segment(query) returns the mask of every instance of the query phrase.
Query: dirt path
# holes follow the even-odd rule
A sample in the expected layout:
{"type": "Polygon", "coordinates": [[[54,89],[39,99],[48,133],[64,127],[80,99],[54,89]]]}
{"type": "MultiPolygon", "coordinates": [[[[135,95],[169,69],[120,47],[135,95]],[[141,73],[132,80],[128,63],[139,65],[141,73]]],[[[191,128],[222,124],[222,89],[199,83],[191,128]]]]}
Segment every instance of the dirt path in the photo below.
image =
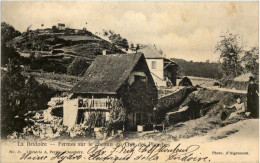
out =
{"type": "Polygon", "coordinates": [[[239,122],[232,124],[228,125],[224,127],[213,130],[209,132],[204,136],[196,136],[189,139],[189,140],[194,141],[201,143],[209,143],[214,141],[215,142],[221,142],[225,141],[236,142],[242,141],[239,139],[258,139],[259,132],[258,134],[259,120],[257,119],[250,119],[246,120],[240,121],[239,122]]]}
{"type": "Polygon", "coordinates": [[[244,162],[249,163],[258,162],[259,158],[258,156],[259,150],[259,143],[258,139],[259,135],[259,119],[250,119],[231,124],[226,126],[212,131],[207,134],[208,135],[195,137],[185,140],[188,142],[193,143],[200,144],[201,150],[211,157],[212,161],[210,162],[220,162],[219,160],[223,160],[221,162],[244,162]],[[244,153],[248,152],[248,154],[234,154],[234,152],[244,153]],[[221,152],[224,154],[212,154],[215,152],[221,152]]]}
{"type": "Polygon", "coordinates": [[[246,90],[242,90],[230,89],[226,88],[212,87],[205,87],[205,88],[213,90],[217,90],[227,92],[238,93],[245,94],[248,92],[246,90]]]}

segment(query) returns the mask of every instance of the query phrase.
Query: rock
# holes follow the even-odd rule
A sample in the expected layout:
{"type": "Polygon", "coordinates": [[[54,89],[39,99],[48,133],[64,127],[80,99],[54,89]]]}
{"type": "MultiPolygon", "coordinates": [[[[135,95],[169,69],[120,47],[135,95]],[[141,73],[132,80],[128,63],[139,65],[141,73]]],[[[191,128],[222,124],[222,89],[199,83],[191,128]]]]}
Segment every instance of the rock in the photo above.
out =
{"type": "Polygon", "coordinates": [[[177,107],[183,102],[190,93],[197,90],[195,87],[182,87],[182,88],[166,96],[164,96],[158,99],[157,109],[155,113],[156,117],[156,121],[157,123],[161,123],[164,119],[167,112],[171,111],[175,108],[177,109],[173,111],[177,111],[178,109],[177,107]]]}
{"type": "Polygon", "coordinates": [[[167,113],[165,118],[167,122],[171,124],[175,124],[179,122],[183,121],[187,118],[184,118],[188,116],[186,115],[185,115],[188,109],[188,106],[184,106],[184,107],[178,110],[179,111],[171,112],[167,113]]]}

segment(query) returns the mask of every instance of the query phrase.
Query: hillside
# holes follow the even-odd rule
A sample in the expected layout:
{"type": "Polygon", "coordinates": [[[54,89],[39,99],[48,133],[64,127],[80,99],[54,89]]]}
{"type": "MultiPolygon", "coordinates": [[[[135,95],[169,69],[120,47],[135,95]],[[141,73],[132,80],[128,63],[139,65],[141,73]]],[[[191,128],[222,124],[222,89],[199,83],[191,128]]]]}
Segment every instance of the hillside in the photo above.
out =
{"type": "Polygon", "coordinates": [[[186,61],[182,59],[170,58],[174,61],[179,65],[179,69],[180,75],[191,76],[201,77],[208,78],[220,79],[222,77],[222,73],[220,69],[220,64],[218,63],[200,62],[198,62],[186,61]],[[215,73],[212,73],[213,72],[215,73]]]}
{"type": "Polygon", "coordinates": [[[47,29],[28,30],[20,35],[21,36],[16,37],[7,43],[7,47],[13,47],[20,55],[24,57],[22,61],[23,65],[28,67],[33,70],[41,70],[49,72],[63,73],[67,73],[67,68],[72,62],[75,58],[80,57],[85,59],[89,62],[87,66],[89,66],[94,58],[98,55],[102,55],[104,49],[108,54],[115,53],[124,53],[113,44],[93,34],[85,29],[82,30],[78,29],[74,29],[66,28],[62,29],[54,28],[45,28],[47,29]]]}

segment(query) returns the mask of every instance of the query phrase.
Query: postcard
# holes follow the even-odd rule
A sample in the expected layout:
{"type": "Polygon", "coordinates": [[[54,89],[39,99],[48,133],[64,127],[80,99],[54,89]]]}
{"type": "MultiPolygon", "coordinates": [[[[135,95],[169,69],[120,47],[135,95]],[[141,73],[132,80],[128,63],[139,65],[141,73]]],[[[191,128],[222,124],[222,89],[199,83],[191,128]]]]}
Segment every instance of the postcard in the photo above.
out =
{"type": "Polygon", "coordinates": [[[113,163],[130,162],[172,162],[251,163],[259,161],[259,18],[258,1],[116,1],[1,1],[1,125],[0,163],[84,163],[109,162],[113,163]]]}

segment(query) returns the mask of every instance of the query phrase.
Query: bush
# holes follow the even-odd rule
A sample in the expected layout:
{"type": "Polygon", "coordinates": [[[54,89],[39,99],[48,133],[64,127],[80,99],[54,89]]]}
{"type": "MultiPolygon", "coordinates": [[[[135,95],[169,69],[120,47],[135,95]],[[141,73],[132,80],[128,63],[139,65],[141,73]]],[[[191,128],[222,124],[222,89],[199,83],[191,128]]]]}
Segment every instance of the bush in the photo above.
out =
{"type": "Polygon", "coordinates": [[[67,70],[67,72],[69,75],[82,76],[83,76],[87,69],[90,65],[90,63],[85,59],[81,57],[78,57],[74,59],[74,60],[69,66],[67,70]]]}
{"type": "Polygon", "coordinates": [[[7,64],[8,64],[9,59],[10,60],[14,60],[15,59],[20,60],[20,58],[21,58],[19,53],[16,52],[14,48],[10,47],[7,47],[3,42],[1,45],[1,65],[4,66],[7,64]]]}

